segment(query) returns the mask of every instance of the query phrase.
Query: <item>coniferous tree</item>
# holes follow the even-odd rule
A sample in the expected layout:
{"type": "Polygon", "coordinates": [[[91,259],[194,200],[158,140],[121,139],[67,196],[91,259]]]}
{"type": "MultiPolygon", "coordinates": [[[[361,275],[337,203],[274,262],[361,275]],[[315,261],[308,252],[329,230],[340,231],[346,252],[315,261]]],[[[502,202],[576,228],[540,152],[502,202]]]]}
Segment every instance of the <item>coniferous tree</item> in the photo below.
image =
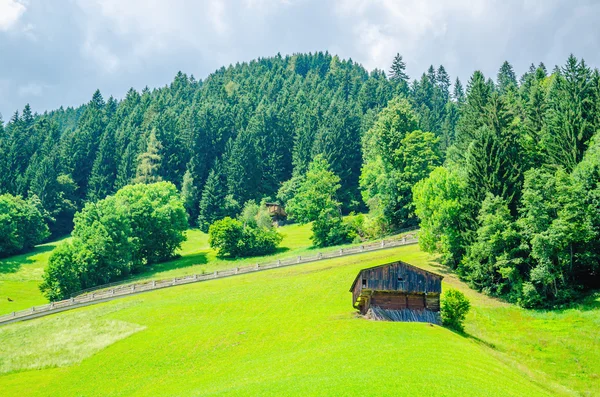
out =
{"type": "Polygon", "coordinates": [[[357,206],[353,202],[357,202],[359,197],[357,189],[360,172],[361,162],[360,135],[360,124],[357,109],[343,101],[338,97],[332,103],[325,116],[323,125],[317,133],[313,148],[313,154],[322,154],[334,173],[340,177],[342,185],[340,198],[345,209],[357,206]]]}
{"type": "Polygon", "coordinates": [[[146,151],[138,156],[138,163],[135,181],[133,182],[138,183],[143,183],[147,184],[157,182],[163,179],[158,175],[162,164],[162,158],[159,153],[162,147],[156,136],[154,129],[148,137],[147,147],[146,151]]]}
{"type": "Polygon", "coordinates": [[[498,72],[497,79],[497,84],[498,90],[501,94],[505,94],[509,90],[517,88],[517,82],[516,75],[512,66],[507,60],[502,65],[498,72]]]}
{"type": "Polygon", "coordinates": [[[77,129],[70,134],[69,141],[64,147],[66,151],[62,156],[68,160],[68,169],[78,187],[78,197],[83,200],[87,194],[89,179],[95,158],[100,139],[106,125],[106,120],[104,112],[105,103],[99,90],[97,90],[88,104],[80,121],[77,129]]]}
{"type": "Polygon", "coordinates": [[[568,59],[566,65],[555,74],[555,80],[548,94],[549,98],[548,109],[546,116],[547,131],[541,141],[548,156],[549,164],[563,167],[570,172],[581,160],[591,138],[597,127],[594,113],[597,93],[595,89],[592,73],[583,60],[579,61],[572,55],[568,59]]]}
{"type": "Polygon", "coordinates": [[[202,231],[207,232],[212,223],[227,216],[234,216],[239,208],[239,206],[232,196],[227,194],[227,179],[224,167],[221,161],[217,160],[209,173],[207,180],[202,192],[199,207],[198,225],[202,231]]]}
{"type": "Polygon", "coordinates": [[[408,83],[409,77],[406,73],[406,65],[401,55],[397,53],[393,60],[389,73],[391,81],[395,84],[397,93],[403,95],[407,95],[409,90],[408,83]]]}
{"type": "Polygon", "coordinates": [[[451,83],[450,78],[443,65],[440,65],[436,73],[437,78],[436,81],[440,96],[440,101],[443,107],[450,98],[450,87],[451,83]]]}
{"type": "Polygon", "coordinates": [[[477,135],[477,131],[487,123],[486,111],[487,105],[491,96],[491,90],[485,79],[484,75],[480,71],[476,71],[471,78],[467,87],[465,104],[461,106],[461,116],[456,128],[456,136],[455,145],[449,150],[448,157],[452,162],[459,163],[464,162],[464,157],[471,142],[477,135]]]}
{"type": "Polygon", "coordinates": [[[457,77],[454,84],[453,93],[452,97],[457,104],[462,105],[465,101],[465,95],[462,84],[459,78],[457,77]]]}
{"type": "Polygon", "coordinates": [[[104,198],[108,195],[114,192],[114,185],[118,169],[118,161],[116,155],[116,143],[114,126],[110,125],[105,131],[103,135],[99,146],[98,153],[93,165],[89,180],[88,200],[93,201],[97,201],[104,198]]]}

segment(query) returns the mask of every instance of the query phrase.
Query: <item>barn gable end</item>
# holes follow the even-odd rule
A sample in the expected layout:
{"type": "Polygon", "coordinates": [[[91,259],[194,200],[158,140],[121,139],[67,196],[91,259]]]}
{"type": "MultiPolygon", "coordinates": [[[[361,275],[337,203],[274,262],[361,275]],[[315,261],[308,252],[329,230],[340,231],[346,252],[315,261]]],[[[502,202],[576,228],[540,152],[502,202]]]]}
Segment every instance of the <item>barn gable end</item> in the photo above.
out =
{"type": "Polygon", "coordinates": [[[419,268],[404,262],[399,261],[361,270],[355,279],[350,290],[353,294],[353,306],[360,310],[362,314],[367,314],[371,308],[376,312],[387,319],[400,319],[397,321],[420,321],[437,322],[430,319],[439,319],[441,284],[442,276],[419,268]]]}

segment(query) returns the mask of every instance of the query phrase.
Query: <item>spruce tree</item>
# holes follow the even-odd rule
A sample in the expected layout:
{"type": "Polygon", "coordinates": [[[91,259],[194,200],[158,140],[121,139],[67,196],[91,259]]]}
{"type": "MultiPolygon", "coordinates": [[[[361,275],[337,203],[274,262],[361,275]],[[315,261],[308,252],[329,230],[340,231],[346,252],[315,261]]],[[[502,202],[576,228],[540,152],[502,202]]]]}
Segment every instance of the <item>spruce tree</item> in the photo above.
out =
{"type": "Polygon", "coordinates": [[[547,127],[547,131],[541,141],[547,155],[547,160],[550,165],[563,167],[569,171],[573,169],[580,162],[592,136],[598,127],[595,122],[595,110],[597,93],[595,89],[592,73],[583,60],[579,61],[572,54],[568,59],[566,65],[555,75],[555,79],[548,95],[549,99],[548,110],[545,118],[547,127]]]}
{"type": "Polygon", "coordinates": [[[502,65],[498,72],[497,79],[497,86],[500,93],[503,94],[507,92],[508,90],[517,88],[517,82],[516,75],[512,66],[507,60],[502,65]]]}
{"type": "Polygon", "coordinates": [[[450,78],[443,65],[440,65],[436,73],[437,78],[436,83],[437,81],[437,86],[441,95],[440,102],[445,107],[446,102],[450,99],[450,87],[451,83],[450,78]]]}
{"type": "Polygon", "coordinates": [[[453,91],[453,95],[452,95],[455,102],[460,105],[464,103],[465,101],[465,95],[463,87],[461,82],[459,78],[457,77],[455,81],[453,91]]]}
{"type": "Polygon", "coordinates": [[[116,149],[116,143],[114,126],[109,126],[105,131],[101,139],[97,155],[93,165],[89,180],[89,189],[87,193],[88,200],[93,201],[97,201],[104,198],[108,195],[114,192],[114,185],[117,174],[118,163],[116,149]]]}
{"type": "Polygon", "coordinates": [[[491,90],[482,72],[476,71],[472,76],[467,86],[467,90],[465,103],[461,106],[461,116],[458,122],[456,130],[456,138],[454,147],[450,149],[448,156],[451,161],[457,163],[462,164],[469,145],[473,139],[477,136],[477,131],[486,124],[486,108],[491,95],[491,90]]]}
{"type": "Polygon", "coordinates": [[[392,63],[389,73],[390,79],[397,87],[397,91],[401,94],[406,95],[408,92],[408,85],[409,77],[406,73],[406,65],[401,55],[397,53],[392,63]]]}
{"type": "Polygon", "coordinates": [[[148,184],[160,181],[163,179],[159,176],[159,171],[161,167],[162,157],[160,153],[162,146],[156,136],[155,130],[152,130],[148,138],[147,147],[146,151],[138,156],[138,163],[135,181],[133,182],[138,183],[143,183],[148,184]]]}
{"type": "Polygon", "coordinates": [[[202,192],[199,207],[198,227],[206,233],[212,223],[227,216],[234,216],[238,209],[239,211],[239,206],[232,196],[227,194],[227,179],[223,165],[220,160],[216,160],[214,166],[210,171],[202,192]]]}

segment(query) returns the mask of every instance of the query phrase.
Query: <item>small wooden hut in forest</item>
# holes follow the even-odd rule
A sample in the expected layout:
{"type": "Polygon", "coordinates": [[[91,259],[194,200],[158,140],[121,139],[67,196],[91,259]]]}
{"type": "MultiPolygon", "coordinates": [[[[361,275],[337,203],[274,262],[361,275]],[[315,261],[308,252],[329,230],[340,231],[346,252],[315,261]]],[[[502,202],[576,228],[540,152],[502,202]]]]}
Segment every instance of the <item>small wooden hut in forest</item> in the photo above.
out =
{"type": "Polygon", "coordinates": [[[287,214],[284,208],[284,207],[277,203],[273,203],[267,202],[265,204],[274,223],[275,224],[279,226],[284,224],[287,218],[287,214]]]}
{"type": "Polygon", "coordinates": [[[399,261],[361,270],[355,279],[350,290],[353,295],[353,306],[363,314],[375,319],[397,321],[412,321],[429,322],[439,324],[440,320],[439,314],[440,306],[441,283],[443,276],[427,271],[403,262],[399,261]]]}

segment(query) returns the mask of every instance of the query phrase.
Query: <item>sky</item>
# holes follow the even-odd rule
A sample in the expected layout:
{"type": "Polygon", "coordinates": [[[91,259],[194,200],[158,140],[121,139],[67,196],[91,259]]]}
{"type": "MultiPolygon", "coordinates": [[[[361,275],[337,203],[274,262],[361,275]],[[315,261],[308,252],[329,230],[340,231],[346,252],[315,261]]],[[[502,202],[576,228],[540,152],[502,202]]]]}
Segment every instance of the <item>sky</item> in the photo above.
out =
{"type": "Polygon", "coordinates": [[[549,69],[564,63],[571,52],[594,67],[600,66],[600,0],[371,0],[246,0],[240,1],[214,0],[196,1],[172,0],[0,0],[0,111],[6,122],[14,112],[28,103],[39,113],[62,106],[75,106],[88,102],[96,89],[100,89],[104,97],[122,98],[130,87],[140,90],[146,86],[153,88],[167,85],[180,70],[201,80],[219,67],[263,57],[304,52],[326,51],[360,63],[369,70],[376,68],[388,70],[395,53],[403,54],[410,78],[418,78],[429,66],[443,64],[453,79],[456,75],[465,83],[474,70],[482,70],[487,77],[495,77],[501,63],[508,59],[519,76],[533,63],[544,62],[549,69]]]}

